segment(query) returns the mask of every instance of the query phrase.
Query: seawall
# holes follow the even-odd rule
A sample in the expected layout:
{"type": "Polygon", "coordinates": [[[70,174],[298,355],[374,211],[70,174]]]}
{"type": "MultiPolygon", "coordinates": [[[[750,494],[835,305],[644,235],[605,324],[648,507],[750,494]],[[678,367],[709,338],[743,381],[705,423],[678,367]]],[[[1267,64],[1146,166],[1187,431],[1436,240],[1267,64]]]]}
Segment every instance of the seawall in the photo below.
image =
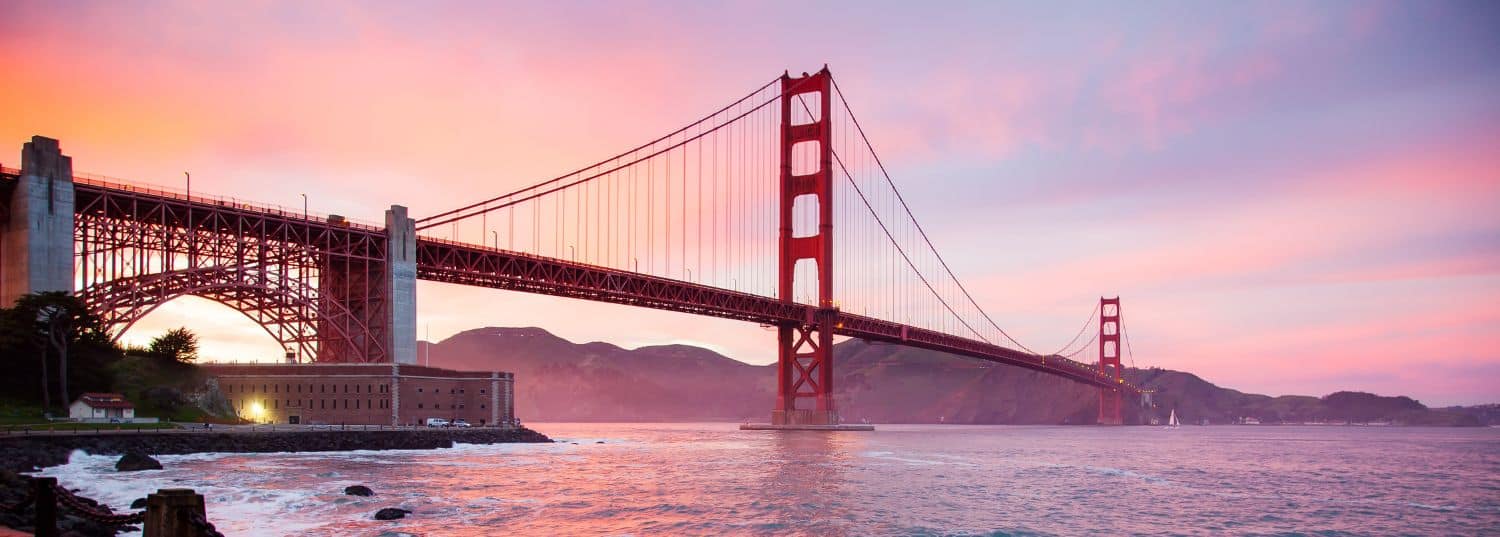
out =
{"type": "Polygon", "coordinates": [[[188,431],[144,432],[137,434],[48,434],[0,436],[0,469],[25,472],[66,463],[74,449],[101,455],[117,455],[132,451],[153,455],[163,455],[220,452],[225,453],[257,453],[450,448],[456,443],[479,444],[510,443],[545,443],[553,441],[545,435],[523,427],[515,429],[480,428],[470,429],[449,429],[256,431],[188,431]]]}

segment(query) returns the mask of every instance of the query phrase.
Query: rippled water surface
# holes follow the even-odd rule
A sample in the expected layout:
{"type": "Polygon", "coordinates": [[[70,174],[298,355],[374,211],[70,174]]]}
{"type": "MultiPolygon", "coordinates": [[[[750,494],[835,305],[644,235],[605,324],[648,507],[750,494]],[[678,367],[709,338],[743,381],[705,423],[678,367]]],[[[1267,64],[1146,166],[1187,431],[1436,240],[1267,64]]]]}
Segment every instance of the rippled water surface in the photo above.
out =
{"type": "Polygon", "coordinates": [[[1364,427],[1186,427],[1175,430],[1141,427],[882,426],[874,433],[740,432],[731,424],[533,424],[562,443],[550,445],[460,446],[449,450],[281,454],[211,454],[161,457],[165,470],[118,474],[111,469],[115,458],[75,455],[71,463],[45,472],[119,509],[156,488],[189,486],[207,495],[209,517],[228,535],[385,535],[800,534],[804,535],[1349,534],[1500,535],[1500,429],[1447,429],[1364,427]],[[408,519],[383,523],[370,518],[378,508],[395,506],[415,511],[408,519]],[[343,496],[343,487],[365,483],[378,493],[373,499],[343,496]]]}

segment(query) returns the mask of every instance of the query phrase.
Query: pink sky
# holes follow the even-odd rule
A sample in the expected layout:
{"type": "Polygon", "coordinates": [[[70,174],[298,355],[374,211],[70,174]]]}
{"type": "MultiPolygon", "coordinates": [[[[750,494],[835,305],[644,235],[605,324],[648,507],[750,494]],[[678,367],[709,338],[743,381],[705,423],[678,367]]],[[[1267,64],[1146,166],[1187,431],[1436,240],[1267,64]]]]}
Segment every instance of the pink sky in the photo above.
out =
{"type": "MultiPolygon", "coordinates": [[[[919,219],[996,320],[1033,349],[1056,348],[1067,341],[1100,295],[1122,295],[1137,364],[1191,371],[1222,385],[1258,393],[1319,395],[1343,388],[1414,396],[1430,404],[1500,402],[1500,113],[1500,11],[1482,3],[1194,4],[1054,9],[1026,5],[951,4],[938,11],[904,4],[629,3],[499,6],[483,3],[64,3],[22,1],[0,6],[0,143],[14,144],[0,161],[14,167],[21,143],[36,133],[60,139],[78,170],[170,186],[192,170],[195,190],[297,207],[306,192],[315,210],[375,221],[394,202],[421,216],[542,180],[673,129],[784,71],[831,66],[919,219]]],[[[753,364],[775,360],[771,334],[753,325],[550,298],[421,283],[418,335],[440,338],[478,326],[542,326],[572,340],[605,340],[628,346],[676,342],[704,345],[753,364]]],[[[206,301],[180,298],[142,321],[126,338],[137,342],[179,325],[198,326],[212,359],[264,359],[280,348],[241,315],[206,301]]]]}

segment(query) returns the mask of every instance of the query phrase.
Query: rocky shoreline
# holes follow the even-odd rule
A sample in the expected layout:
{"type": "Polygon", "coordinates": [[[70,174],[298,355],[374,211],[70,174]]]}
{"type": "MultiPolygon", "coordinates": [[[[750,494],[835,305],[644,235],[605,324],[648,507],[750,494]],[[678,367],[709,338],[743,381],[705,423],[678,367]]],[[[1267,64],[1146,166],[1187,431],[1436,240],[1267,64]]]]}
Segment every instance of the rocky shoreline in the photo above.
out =
{"type": "MultiPolygon", "coordinates": [[[[200,453],[258,453],[451,448],[455,443],[476,444],[517,443],[551,443],[551,438],[527,428],[509,429],[476,428],[472,429],[419,429],[340,431],[180,431],[133,434],[60,434],[21,436],[0,436],[0,505],[19,505],[27,495],[29,478],[19,474],[66,463],[74,450],[96,455],[122,455],[126,454],[165,455],[200,453]]],[[[66,534],[97,536],[113,535],[121,528],[101,524],[74,516],[65,509],[60,511],[59,526],[66,534]]],[[[7,509],[0,513],[0,525],[22,530],[30,530],[30,506],[14,513],[7,509]]]]}
{"type": "Polygon", "coordinates": [[[198,431],[145,432],[140,434],[69,434],[18,436],[0,436],[0,469],[16,472],[26,472],[66,463],[74,449],[97,455],[122,455],[130,451],[151,455],[167,455],[201,453],[257,453],[450,448],[456,443],[475,444],[516,443],[551,443],[551,438],[525,427],[514,429],[481,428],[467,429],[423,429],[332,431],[231,431],[220,432],[198,431]]]}

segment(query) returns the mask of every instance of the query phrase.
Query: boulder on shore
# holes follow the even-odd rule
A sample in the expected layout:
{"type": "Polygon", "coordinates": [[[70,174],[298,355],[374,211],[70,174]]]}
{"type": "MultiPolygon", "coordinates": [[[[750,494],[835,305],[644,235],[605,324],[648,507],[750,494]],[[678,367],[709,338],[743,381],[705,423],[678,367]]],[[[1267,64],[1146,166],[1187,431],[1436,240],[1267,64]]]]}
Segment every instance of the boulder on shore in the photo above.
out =
{"type": "Polygon", "coordinates": [[[117,462],[116,467],[117,471],[132,471],[162,469],[163,467],[160,462],[145,454],[137,451],[128,452],[117,462]]]}
{"type": "Polygon", "coordinates": [[[375,513],[374,518],[377,520],[393,520],[403,518],[412,511],[398,508],[383,508],[375,513]]]}
{"type": "Polygon", "coordinates": [[[345,488],[343,492],[347,495],[350,495],[366,497],[373,496],[375,493],[369,487],[361,485],[353,485],[345,488]]]}
{"type": "Polygon", "coordinates": [[[130,509],[144,509],[147,505],[147,498],[136,498],[130,505],[130,509]]]}

